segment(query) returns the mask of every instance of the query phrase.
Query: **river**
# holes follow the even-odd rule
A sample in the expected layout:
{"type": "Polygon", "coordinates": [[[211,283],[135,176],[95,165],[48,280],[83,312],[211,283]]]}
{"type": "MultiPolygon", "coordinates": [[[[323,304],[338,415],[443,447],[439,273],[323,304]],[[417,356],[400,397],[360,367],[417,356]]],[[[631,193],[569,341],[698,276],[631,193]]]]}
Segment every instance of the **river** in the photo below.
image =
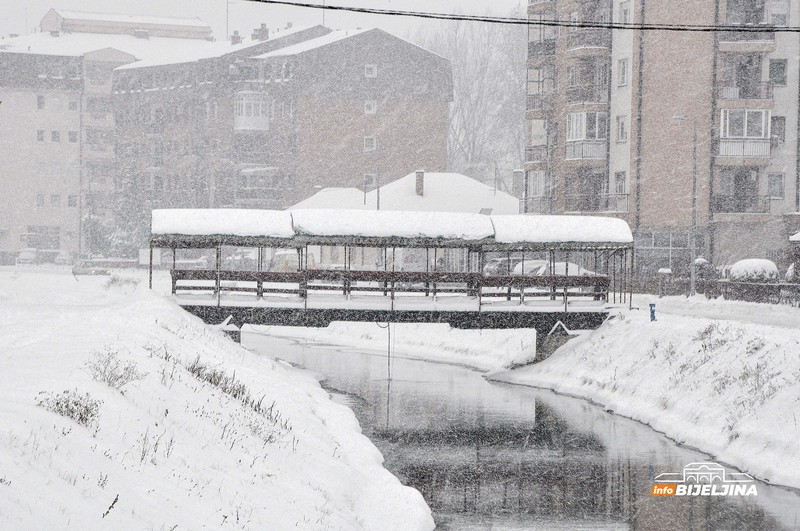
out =
{"type": "MultiPolygon", "coordinates": [[[[755,481],[757,496],[686,496],[656,497],[649,495],[655,477],[662,473],[680,473],[687,464],[714,461],[707,455],[679,445],[642,424],[611,414],[585,401],[538,389],[490,382],[481,373],[466,368],[417,360],[375,351],[365,351],[277,338],[254,332],[243,333],[242,344],[258,353],[280,359],[316,373],[333,398],[353,410],[366,434],[385,456],[385,466],[405,484],[420,490],[432,510],[438,529],[800,529],[800,495],[796,492],[755,481]]],[[[726,466],[726,474],[739,472],[726,466]]]]}

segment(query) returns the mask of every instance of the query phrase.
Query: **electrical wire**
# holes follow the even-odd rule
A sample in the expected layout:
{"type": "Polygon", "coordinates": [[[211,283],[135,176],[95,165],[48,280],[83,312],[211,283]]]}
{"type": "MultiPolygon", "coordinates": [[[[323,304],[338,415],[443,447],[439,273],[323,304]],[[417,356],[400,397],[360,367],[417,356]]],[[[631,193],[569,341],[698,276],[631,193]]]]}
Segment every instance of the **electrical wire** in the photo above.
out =
{"type": "Polygon", "coordinates": [[[800,33],[800,26],[780,26],[751,24],[741,25],[735,24],[727,25],[638,23],[620,22],[567,21],[552,19],[544,19],[530,20],[526,18],[490,16],[486,15],[463,15],[443,13],[399,10],[305,3],[286,0],[244,0],[247,2],[335,11],[392,16],[399,16],[440,20],[465,21],[515,25],[533,25],[549,27],[611,29],[622,30],[658,31],[681,32],[710,32],[733,31],[745,33],[800,33]]]}

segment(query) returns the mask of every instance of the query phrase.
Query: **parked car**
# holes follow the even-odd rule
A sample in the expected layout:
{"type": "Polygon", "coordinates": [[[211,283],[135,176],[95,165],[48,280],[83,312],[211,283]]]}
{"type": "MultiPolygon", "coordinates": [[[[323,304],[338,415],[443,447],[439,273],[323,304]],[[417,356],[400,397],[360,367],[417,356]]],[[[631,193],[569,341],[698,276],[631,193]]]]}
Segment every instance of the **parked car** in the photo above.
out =
{"type": "Polygon", "coordinates": [[[33,248],[24,248],[19,251],[16,258],[15,263],[18,265],[26,265],[35,263],[37,260],[37,249],[33,248]]]}
{"type": "Polygon", "coordinates": [[[236,250],[224,259],[224,263],[225,269],[232,270],[250,270],[254,268],[258,260],[258,251],[254,248],[242,248],[236,250]]]}
{"type": "Polygon", "coordinates": [[[65,250],[60,250],[56,255],[54,259],[54,263],[58,265],[67,265],[72,263],[72,257],[70,252],[65,250]]]}
{"type": "Polygon", "coordinates": [[[551,273],[549,262],[545,262],[534,274],[538,276],[550,275],[551,274],[557,275],[582,276],[596,276],[595,272],[585,269],[574,263],[568,262],[556,262],[554,265],[553,272],[551,273]]]}
{"type": "MultiPolygon", "coordinates": [[[[298,253],[296,250],[290,249],[285,250],[279,250],[275,252],[268,265],[268,271],[286,272],[299,271],[298,253]]],[[[316,264],[315,259],[313,254],[309,253],[307,256],[308,264],[308,269],[316,269],[316,264]]]]}
{"type": "Polygon", "coordinates": [[[527,259],[518,263],[517,263],[513,269],[511,274],[515,275],[536,276],[543,265],[549,264],[547,260],[537,259],[527,259]]]}
{"type": "Polygon", "coordinates": [[[522,259],[518,257],[496,257],[488,259],[483,268],[483,273],[487,275],[511,275],[516,265],[520,263],[522,259]]]}

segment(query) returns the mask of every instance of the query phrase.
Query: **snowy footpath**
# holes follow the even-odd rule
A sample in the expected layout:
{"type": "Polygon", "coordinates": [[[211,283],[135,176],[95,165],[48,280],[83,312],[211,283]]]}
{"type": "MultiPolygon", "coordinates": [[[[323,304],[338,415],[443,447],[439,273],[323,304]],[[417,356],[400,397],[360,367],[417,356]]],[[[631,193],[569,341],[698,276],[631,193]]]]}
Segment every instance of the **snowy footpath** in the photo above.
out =
{"type": "MultiPolygon", "coordinates": [[[[393,355],[466,365],[489,372],[490,379],[545,388],[590,400],[613,412],[640,421],[680,443],[694,447],[767,482],[800,489],[800,309],[783,306],[683,297],[654,298],[635,296],[635,310],[624,310],[597,330],[572,339],[543,362],[508,371],[532,359],[535,344],[533,331],[503,330],[466,331],[450,329],[445,325],[392,325],[393,355]],[[657,303],[657,320],[651,323],[648,306],[651,301],[657,303]]],[[[389,342],[387,331],[372,323],[334,323],[327,329],[268,328],[268,333],[354,347],[386,350],[389,342]]]]}
{"type": "Polygon", "coordinates": [[[419,492],[404,486],[382,466],[382,455],[362,433],[351,410],[333,403],[313,378],[276,362],[252,354],[129,277],[73,277],[70,273],[0,268],[0,493],[0,529],[115,528],[155,529],[242,528],[267,529],[432,529],[431,514],[419,492]]]}

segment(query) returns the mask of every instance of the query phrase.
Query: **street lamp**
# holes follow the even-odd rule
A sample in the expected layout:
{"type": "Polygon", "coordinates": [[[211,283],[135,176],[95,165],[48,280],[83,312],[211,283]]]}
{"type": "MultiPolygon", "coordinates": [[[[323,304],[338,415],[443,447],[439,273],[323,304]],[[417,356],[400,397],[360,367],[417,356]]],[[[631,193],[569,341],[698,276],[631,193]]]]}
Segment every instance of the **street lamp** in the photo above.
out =
{"type": "MultiPolygon", "coordinates": [[[[692,120],[693,127],[692,148],[692,190],[691,194],[692,216],[690,235],[690,253],[691,257],[690,272],[690,295],[696,295],[696,234],[697,212],[697,193],[696,195],[697,182],[697,119],[693,117],[692,120]]],[[[683,121],[688,119],[686,116],[676,115],[672,120],[683,121]]]]}

